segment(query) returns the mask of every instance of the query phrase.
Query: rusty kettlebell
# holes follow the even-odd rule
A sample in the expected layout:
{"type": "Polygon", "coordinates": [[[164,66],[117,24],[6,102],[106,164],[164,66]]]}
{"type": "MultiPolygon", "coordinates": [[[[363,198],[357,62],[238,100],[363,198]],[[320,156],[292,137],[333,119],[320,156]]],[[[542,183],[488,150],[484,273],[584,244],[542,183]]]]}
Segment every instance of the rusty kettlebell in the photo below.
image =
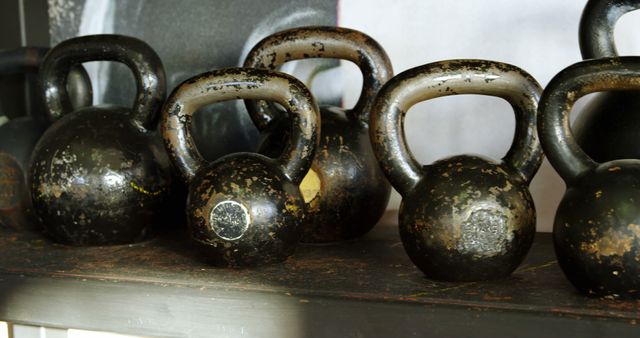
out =
{"type": "MultiPolygon", "coordinates": [[[[599,162],[629,158],[640,158],[640,140],[637,136],[640,132],[640,90],[618,90],[600,93],[587,105],[576,118],[573,128],[577,142],[591,158],[599,162]]],[[[614,25],[621,16],[640,7],[640,2],[633,0],[591,0],[586,5],[580,22],[579,39],[583,60],[617,56],[614,35],[614,25]]]]}
{"type": "Polygon", "coordinates": [[[161,141],[154,131],[158,115],[165,93],[165,79],[161,61],[149,45],[135,38],[117,35],[93,35],[69,39],[50,49],[42,63],[41,80],[49,117],[55,121],[43,135],[34,149],[31,165],[30,186],[34,207],[47,233],[58,242],[75,245],[98,245],[130,243],[144,238],[164,205],[170,184],[170,165],[161,141]],[[72,111],[64,83],[70,68],[83,62],[99,60],[122,62],[132,70],[137,84],[138,92],[132,108],[112,106],[94,106],[72,111]]]}
{"type": "Polygon", "coordinates": [[[305,215],[305,203],[299,188],[300,183],[309,170],[318,143],[319,113],[311,94],[301,82],[286,74],[260,69],[228,68],[205,73],[184,82],[173,91],[163,108],[162,123],[162,134],[171,159],[189,185],[187,204],[187,218],[191,236],[211,263],[223,266],[253,266],[282,261],[292,254],[302,234],[302,226],[305,215]],[[275,159],[255,153],[237,153],[228,155],[208,164],[198,151],[191,136],[191,118],[195,110],[201,106],[235,99],[274,100],[290,112],[290,136],[281,155],[275,159]]]}
{"type": "Polygon", "coordinates": [[[556,212],[553,233],[555,248],[559,264],[567,277],[581,292],[592,295],[631,298],[640,298],[640,203],[640,159],[624,159],[605,162],[596,162],[578,145],[569,126],[569,116],[574,103],[581,97],[590,93],[609,90],[640,90],[640,57],[621,57],[583,61],[566,68],[554,77],[545,90],[540,101],[539,131],[542,144],[550,162],[566,183],[567,189],[556,212]]]}
{"type": "Polygon", "coordinates": [[[428,64],[408,70],[394,77],[381,90],[372,109],[370,137],[375,154],[389,180],[403,197],[399,213],[400,235],[406,251],[411,259],[429,278],[450,281],[472,281],[492,279],[508,276],[521,262],[531,246],[535,231],[535,210],[528,186],[542,161],[542,151],[536,135],[536,112],[538,99],[542,89],[531,76],[519,68],[503,63],[480,60],[451,60],[428,64]],[[455,94],[480,94],[501,97],[512,105],[516,118],[516,129],[512,145],[505,157],[499,162],[477,156],[459,155],[437,161],[430,165],[421,166],[410,153],[403,135],[404,116],[413,105],[422,101],[455,94]]]}
{"type": "MultiPolygon", "coordinates": [[[[301,184],[301,189],[307,205],[307,220],[304,227],[303,242],[320,243],[356,238],[365,234],[375,225],[385,211],[390,196],[390,185],[375,160],[368,136],[369,113],[376,94],[381,87],[392,75],[392,66],[382,47],[370,37],[360,32],[344,28],[330,27],[304,27],[286,30],[270,35],[255,45],[246,58],[244,65],[250,67],[274,69],[287,61],[310,58],[338,58],[353,62],[361,69],[363,76],[363,88],[359,99],[353,109],[347,110],[335,107],[321,107],[321,131],[320,144],[311,168],[301,184]]],[[[259,152],[272,156],[279,154],[287,134],[279,122],[285,120],[278,110],[264,102],[244,101],[257,128],[268,135],[259,152]]]]}
{"type": "MultiPolygon", "coordinates": [[[[44,113],[41,101],[37,95],[31,102],[31,115],[19,114],[10,114],[16,116],[0,127],[0,225],[18,230],[35,229],[37,223],[33,217],[31,203],[26,182],[29,162],[32,151],[41,135],[49,124],[44,113]]],[[[36,47],[22,47],[14,49],[0,51],[0,75],[6,75],[20,73],[37,73],[41,62],[48,49],[36,47]]],[[[80,65],[70,73],[70,88],[73,107],[83,107],[91,104],[91,86],[87,74],[80,65]]]]}

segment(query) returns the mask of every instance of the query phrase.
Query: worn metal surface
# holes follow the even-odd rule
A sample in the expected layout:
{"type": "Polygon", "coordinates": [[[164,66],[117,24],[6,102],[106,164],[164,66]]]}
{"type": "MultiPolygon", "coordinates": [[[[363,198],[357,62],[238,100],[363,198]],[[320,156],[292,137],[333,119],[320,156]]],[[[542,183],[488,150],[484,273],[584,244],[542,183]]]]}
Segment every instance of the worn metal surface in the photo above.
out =
{"type": "MultiPolygon", "coordinates": [[[[30,229],[37,228],[26,183],[27,174],[31,153],[41,135],[49,124],[42,108],[43,104],[41,99],[36,99],[29,103],[32,109],[31,116],[27,116],[26,112],[11,112],[7,115],[12,117],[7,123],[0,126],[0,226],[7,226],[16,229],[30,229]]],[[[25,47],[16,49],[0,51],[0,76],[4,77],[8,75],[19,73],[37,74],[40,64],[47,50],[46,48],[25,47]]],[[[86,72],[79,66],[73,70],[69,83],[74,107],[83,107],[91,104],[91,89],[86,72]]],[[[14,100],[24,98],[21,96],[16,96],[14,100]]]]}
{"type": "MultiPolygon", "coordinates": [[[[576,118],[573,128],[577,142],[595,161],[602,162],[618,159],[633,158],[640,158],[640,143],[638,136],[640,129],[640,90],[624,90],[611,88],[609,92],[598,94],[580,113],[576,118]]],[[[584,60],[605,57],[613,57],[618,55],[615,45],[614,27],[618,19],[625,14],[640,8],[640,2],[632,0],[591,0],[586,5],[581,18],[579,35],[581,52],[584,60]]]]}
{"type": "MultiPolygon", "coordinates": [[[[245,56],[254,44],[267,35],[288,28],[305,25],[337,25],[337,0],[272,0],[268,1],[252,0],[190,0],[186,1],[164,0],[112,0],[108,1],[66,0],[48,0],[52,45],[75,36],[103,33],[116,33],[140,38],[154,48],[162,60],[167,74],[167,89],[171,90],[189,77],[218,68],[240,66],[245,56]]],[[[226,154],[241,151],[255,151],[258,144],[258,133],[244,109],[242,102],[227,101],[216,105],[202,107],[194,116],[193,130],[194,139],[205,159],[214,160],[226,154]]],[[[97,90],[96,97],[97,102],[107,102],[128,106],[132,100],[135,86],[127,69],[117,64],[95,64],[88,70],[97,72],[94,78],[97,90]]],[[[306,66],[316,72],[329,64],[336,68],[337,62],[326,60],[308,65],[298,65],[286,71],[302,76],[306,66]]],[[[331,102],[340,102],[341,97],[332,97],[331,102]]]]}
{"type": "Polygon", "coordinates": [[[160,221],[170,186],[169,162],[160,140],[154,132],[159,109],[165,94],[164,73],[160,59],[147,44],[134,38],[114,35],[96,35],[71,39],[59,44],[48,53],[42,65],[41,73],[49,117],[56,121],[42,136],[33,152],[30,180],[31,195],[36,212],[47,233],[59,242],[76,245],[96,245],[126,243],[139,240],[148,234],[153,223],[160,221]],[[121,62],[130,67],[136,79],[138,90],[133,108],[110,106],[93,106],[73,111],[65,85],[67,75],[73,65],[94,60],[108,60],[121,62]]]}
{"type": "Polygon", "coordinates": [[[57,327],[72,327],[152,336],[181,337],[241,336],[264,337],[269,336],[290,337],[364,336],[381,337],[418,335],[493,337],[566,337],[637,336],[640,313],[640,302],[583,297],[575,291],[563,275],[555,260],[550,234],[537,234],[527,259],[510,277],[495,281],[460,283],[437,282],[427,279],[411,262],[402,248],[396,225],[397,213],[388,213],[382,223],[361,239],[330,246],[301,246],[285,263],[248,269],[221,269],[208,266],[191,247],[186,234],[170,234],[134,245],[79,248],[57,245],[37,235],[2,232],[0,242],[0,320],[57,327]]]}
{"type": "Polygon", "coordinates": [[[501,278],[512,272],[523,260],[532,242],[535,231],[535,209],[527,186],[542,162],[542,150],[537,138],[536,127],[537,102],[542,90],[538,83],[529,74],[514,66],[497,62],[480,60],[452,60],[433,63],[407,70],[390,80],[381,90],[373,107],[371,119],[371,140],[376,156],[388,178],[403,197],[400,209],[400,231],[405,249],[413,261],[430,278],[453,281],[468,281],[501,278]],[[403,127],[405,114],[416,103],[434,98],[457,94],[480,94],[500,97],[512,104],[516,117],[516,131],[510,150],[500,162],[475,156],[461,155],[437,161],[424,167],[411,155],[405,140],[403,127]]]}
{"type": "MultiPolygon", "coordinates": [[[[365,234],[375,225],[385,210],[390,194],[390,186],[374,157],[368,136],[369,115],[375,96],[384,83],[394,74],[388,57],[381,46],[369,36],[351,29],[331,27],[304,27],[282,31],[267,37],[254,46],[245,60],[244,66],[274,69],[286,62],[293,60],[315,58],[336,58],[351,61],[361,69],[363,76],[363,85],[360,97],[353,109],[346,110],[335,107],[321,107],[322,134],[319,148],[311,169],[301,186],[307,205],[307,217],[305,222],[303,242],[332,242],[356,238],[365,234]]],[[[282,145],[288,136],[279,122],[285,115],[265,102],[246,101],[247,109],[258,128],[268,135],[259,152],[276,157],[282,150],[282,145]]]]}
{"type": "Polygon", "coordinates": [[[189,186],[187,205],[187,218],[191,236],[202,250],[202,256],[216,265],[231,266],[259,265],[282,261],[292,254],[302,235],[302,225],[305,218],[305,205],[299,186],[310,167],[318,143],[319,133],[319,115],[317,106],[309,91],[301,82],[286,74],[260,69],[227,68],[202,74],[188,80],[176,88],[163,107],[161,130],[169,155],[189,186]],[[271,100],[280,104],[289,111],[289,138],[281,155],[274,159],[254,153],[240,153],[228,155],[210,163],[203,158],[195,144],[191,132],[192,115],[200,106],[234,99],[252,99],[271,100]]]}
{"type": "Polygon", "coordinates": [[[583,293],[614,297],[640,298],[640,205],[640,161],[635,159],[617,160],[601,163],[596,162],[578,145],[569,125],[569,115],[576,100],[589,93],[613,89],[640,89],[640,57],[621,57],[584,61],[573,65],[560,72],[548,85],[541,99],[539,126],[542,144],[550,162],[567,184],[567,190],[557,210],[553,233],[557,256],[564,272],[574,285],[583,293]]]}

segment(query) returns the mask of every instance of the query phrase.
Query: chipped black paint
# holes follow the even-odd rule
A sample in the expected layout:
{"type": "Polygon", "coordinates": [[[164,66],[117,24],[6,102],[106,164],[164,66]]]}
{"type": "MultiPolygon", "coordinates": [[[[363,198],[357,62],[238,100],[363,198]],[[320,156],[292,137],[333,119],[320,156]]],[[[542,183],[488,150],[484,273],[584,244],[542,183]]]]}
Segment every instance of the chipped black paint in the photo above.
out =
{"type": "MultiPolygon", "coordinates": [[[[353,61],[363,72],[363,86],[360,98],[352,110],[346,110],[335,107],[321,107],[322,133],[310,175],[315,175],[306,198],[308,215],[303,238],[304,242],[331,242],[360,237],[369,231],[379,220],[387,205],[391,188],[375,159],[368,136],[368,121],[372,103],[379,89],[392,75],[392,68],[389,59],[380,45],[370,37],[360,32],[344,28],[328,27],[303,27],[278,32],[260,41],[249,53],[244,63],[246,67],[274,69],[287,61],[309,58],[338,58],[353,61]]],[[[244,101],[255,124],[266,136],[260,147],[260,152],[268,156],[277,156],[282,150],[282,146],[287,139],[286,124],[280,122],[286,119],[282,113],[265,103],[266,102],[244,101]]]]}
{"type": "MultiPolygon", "coordinates": [[[[574,123],[573,128],[577,142],[595,161],[602,162],[618,159],[633,158],[640,158],[640,142],[638,136],[640,129],[640,90],[629,90],[621,91],[617,90],[604,93],[600,93],[581,110],[574,123]]],[[[581,18],[579,36],[582,55],[584,60],[606,57],[613,57],[618,55],[615,44],[614,31],[615,24],[620,17],[629,12],[640,8],[640,2],[633,0],[591,0],[586,5],[581,18]]]]}
{"type": "Polygon", "coordinates": [[[318,142],[318,109],[310,93],[301,82],[286,74],[258,69],[229,68],[202,74],[186,81],[175,89],[164,106],[162,120],[162,134],[171,159],[189,185],[187,208],[187,217],[190,233],[203,258],[213,265],[240,267],[261,265],[283,261],[293,253],[302,235],[302,227],[305,217],[305,202],[298,186],[310,167],[318,142]],[[288,139],[283,153],[275,160],[255,153],[238,153],[225,156],[208,164],[196,149],[190,134],[191,115],[199,106],[237,98],[248,99],[274,100],[290,111],[291,118],[287,121],[292,137],[288,139]]]}
{"type": "MultiPolygon", "coordinates": [[[[38,140],[48,125],[46,118],[41,109],[41,104],[36,98],[31,104],[33,110],[31,116],[22,116],[26,114],[9,114],[18,116],[0,127],[0,225],[22,230],[27,229],[36,229],[36,225],[29,196],[26,180],[30,155],[38,140]]],[[[0,51],[0,76],[17,73],[28,72],[36,73],[47,49],[43,48],[24,47],[16,49],[0,51]]],[[[74,69],[70,81],[75,106],[85,106],[91,104],[90,85],[87,75],[82,66],[74,69]]]]}
{"type": "Polygon", "coordinates": [[[159,139],[153,131],[153,124],[165,93],[164,73],[161,62],[153,50],[142,41],[128,37],[113,35],[97,35],[76,38],[60,43],[48,53],[42,65],[42,81],[46,95],[48,114],[52,120],[58,119],[44,134],[34,149],[30,175],[30,190],[35,209],[47,234],[59,242],[74,245],[97,245],[129,243],[144,238],[164,207],[171,182],[168,159],[159,139]],[[71,112],[65,85],[66,76],[72,66],[83,61],[110,60],[126,63],[134,72],[139,91],[133,109],[109,106],[84,108],[71,112]]]}
{"type": "MultiPolygon", "coordinates": [[[[621,57],[584,61],[570,66],[555,76],[545,90],[540,103],[539,128],[542,144],[550,162],[567,184],[567,189],[556,213],[553,231],[555,248],[559,263],[568,279],[582,292],[589,295],[640,299],[640,203],[640,160],[635,159],[617,160],[601,163],[595,162],[577,143],[569,126],[569,116],[576,99],[590,93],[607,90],[640,90],[640,57],[621,57]]],[[[598,140],[605,143],[610,140],[598,140]]]]}
{"type": "Polygon", "coordinates": [[[372,109],[370,137],[375,154],[389,180],[403,197],[399,215],[400,234],[406,251],[412,260],[429,278],[451,281],[474,281],[506,277],[522,262],[532,243],[535,231],[535,208],[527,186],[542,162],[542,151],[536,134],[536,116],[537,102],[542,89],[532,77],[517,67],[497,62],[478,60],[453,60],[433,63],[408,70],[391,79],[380,91],[372,109]],[[409,152],[401,130],[406,112],[416,103],[434,98],[457,94],[479,94],[500,96],[511,104],[516,115],[516,131],[510,150],[502,160],[497,162],[477,156],[461,155],[437,161],[430,165],[421,166],[409,152]]]}

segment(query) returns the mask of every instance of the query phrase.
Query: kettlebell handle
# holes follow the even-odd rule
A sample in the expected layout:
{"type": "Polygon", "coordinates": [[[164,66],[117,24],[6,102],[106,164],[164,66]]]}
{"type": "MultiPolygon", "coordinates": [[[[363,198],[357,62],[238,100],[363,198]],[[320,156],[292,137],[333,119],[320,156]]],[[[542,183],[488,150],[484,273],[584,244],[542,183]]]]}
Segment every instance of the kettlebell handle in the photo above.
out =
{"type": "MultiPolygon", "coordinates": [[[[310,26],[280,31],[265,38],[254,46],[245,59],[244,67],[274,69],[288,61],[313,58],[331,58],[347,60],[356,64],[362,72],[363,78],[362,90],[359,98],[351,113],[363,122],[368,123],[370,110],[376,94],[382,86],[393,74],[391,63],[383,48],[373,39],[367,35],[358,31],[345,28],[324,26],[310,26]]],[[[261,130],[267,129],[271,122],[275,120],[274,112],[265,101],[251,101],[245,100],[245,104],[255,125],[261,130]]]]}
{"type": "Polygon", "coordinates": [[[286,176],[290,178],[294,184],[299,185],[309,169],[319,140],[319,110],[309,90],[298,80],[286,74],[262,69],[238,68],[227,68],[204,73],[185,81],[174,90],[163,107],[161,128],[166,147],[169,153],[185,181],[189,182],[207,162],[198,151],[191,134],[191,121],[193,113],[201,106],[236,99],[268,100],[278,102],[291,113],[292,125],[292,132],[284,150],[277,160],[286,176]]]}
{"type": "Polygon", "coordinates": [[[133,73],[137,87],[137,93],[131,116],[132,122],[140,128],[150,130],[154,128],[158,111],[162,105],[162,101],[166,93],[165,76],[161,61],[158,56],[149,45],[138,39],[126,36],[104,34],[106,35],[95,35],[83,36],[65,40],[51,49],[43,60],[41,72],[41,80],[50,119],[53,121],[72,111],[68,94],[65,85],[68,74],[72,66],[91,61],[114,61],[123,63],[129,67],[133,73]]]}
{"type": "Polygon", "coordinates": [[[536,133],[536,113],[539,99],[542,89],[535,79],[521,69],[511,65],[497,62],[481,60],[448,60],[429,64],[410,69],[392,78],[381,90],[373,106],[370,127],[370,135],[375,155],[392,184],[403,196],[407,196],[423,178],[423,170],[421,165],[413,156],[409,150],[404,135],[404,118],[408,110],[419,102],[440,97],[459,94],[477,94],[501,97],[510,103],[515,113],[515,134],[510,149],[502,160],[518,171],[526,182],[530,182],[541,163],[543,154],[536,133]]]}
{"type": "MultiPolygon", "coordinates": [[[[7,75],[11,74],[31,72],[35,73],[39,71],[41,63],[49,48],[41,47],[21,47],[13,49],[5,50],[0,51],[0,75],[7,75]]],[[[85,70],[82,66],[79,65],[71,70],[68,89],[72,92],[71,98],[73,99],[72,106],[77,107],[91,106],[92,102],[92,89],[89,77],[85,70]]]]}
{"type": "Polygon", "coordinates": [[[640,57],[617,57],[589,60],[580,62],[566,68],[556,75],[545,89],[540,101],[539,129],[542,145],[550,162],[562,178],[568,183],[574,181],[582,174],[595,168],[598,164],[584,152],[577,143],[570,128],[570,113],[575,102],[581,97],[590,93],[609,90],[640,90],[640,57]]]}
{"type": "Polygon", "coordinates": [[[590,0],[584,8],[580,22],[579,33],[579,42],[583,59],[588,59],[608,57],[613,57],[619,55],[615,46],[614,27],[620,17],[629,12],[640,8],[640,2],[636,0],[590,0]]]}

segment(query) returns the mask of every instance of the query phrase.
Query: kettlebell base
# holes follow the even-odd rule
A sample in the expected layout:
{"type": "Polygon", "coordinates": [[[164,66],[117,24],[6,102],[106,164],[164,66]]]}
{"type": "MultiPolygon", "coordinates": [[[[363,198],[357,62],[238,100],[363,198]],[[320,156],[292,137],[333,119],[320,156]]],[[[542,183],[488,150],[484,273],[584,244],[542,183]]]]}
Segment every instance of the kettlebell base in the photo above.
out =
{"type": "Polygon", "coordinates": [[[491,265],[484,263],[481,265],[471,263],[469,264],[461,264],[457,265],[453,264],[447,265],[443,264],[438,266],[430,265],[428,266],[422,263],[416,261],[412,258],[412,262],[424,273],[425,277],[431,280],[443,282],[475,282],[497,280],[503,279],[509,277],[515,270],[519,264],[505,267],[504,263],[499,261],[491,265]]]}
{"type": "Polygon", "coordinates": [[[84,232],[77,232],[71,236],[67,233],[62,233],[58,231],[64,228],[59,225],[54,229],[48,229],[45,225],[45,235],[57,243],[70,246],[82,247],[97,246],[125,245],[138,243],[150,239],[152,236],[152,231],[149,229],[142,229],[138,234],[131,237],[112,237],[107,233],[99,233],[92,230],[88,230],[84,232]]]}
{"type": "Polygon", "coordinates": [[[240,256],[226,256],[223,251],[213,248],[211,244],[200,242],[192,239],[191,242],[194,248],[196,249],[198,258],[203,262],[214,267],[242,269],[247,268],[254,268],[281,263],[287,260],[290,256],[289,254],[279,255],[266,255],[259,257],[244,258],[240,256]]]}

